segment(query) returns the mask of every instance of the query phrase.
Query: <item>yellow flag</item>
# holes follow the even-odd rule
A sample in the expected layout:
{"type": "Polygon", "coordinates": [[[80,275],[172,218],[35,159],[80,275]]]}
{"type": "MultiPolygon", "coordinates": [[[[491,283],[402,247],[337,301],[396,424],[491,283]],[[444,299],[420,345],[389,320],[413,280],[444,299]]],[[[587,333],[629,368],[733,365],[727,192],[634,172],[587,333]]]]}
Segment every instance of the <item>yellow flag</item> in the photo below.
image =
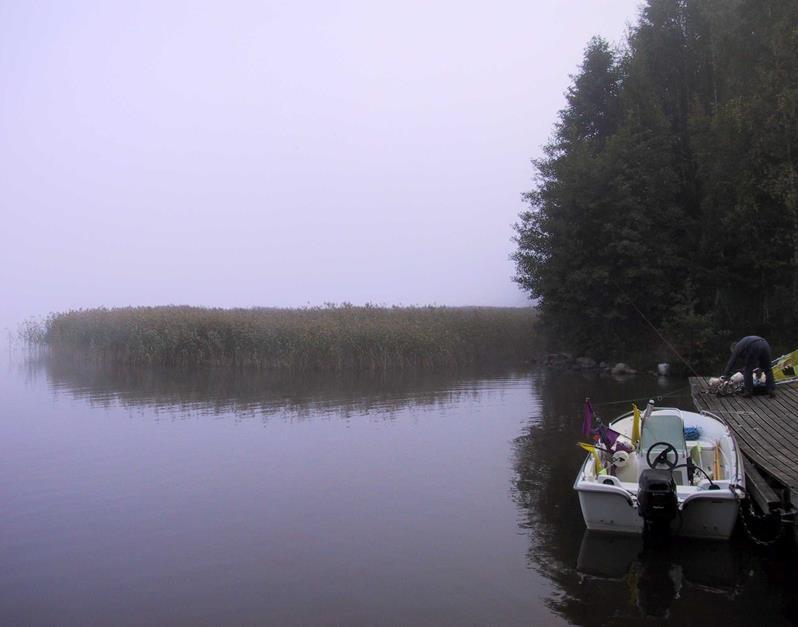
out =
{"type": "Polygon", "coordinates": [[[578,445],[593,456],[594,464],[594,472],[597,477],[601,470],[601,463],[600,458],[597,451],[595,447],[591,445],[585,443],[579,442],[578,445]]]}
{"type": "Polygon", "coordinates": [[[639,442],[640,438],[641,420],[641,416],[639,408],[633,403],[633,422],[631,438],[633,446],[637,446],[639,442]]]}
{"type": "Polygon", "coordinates": [[[776,382],[794,378],[798,373],[798,349],[786,355],[784,355],[778,358],[773,365],[772,369],[774,376],[776,382]]]}

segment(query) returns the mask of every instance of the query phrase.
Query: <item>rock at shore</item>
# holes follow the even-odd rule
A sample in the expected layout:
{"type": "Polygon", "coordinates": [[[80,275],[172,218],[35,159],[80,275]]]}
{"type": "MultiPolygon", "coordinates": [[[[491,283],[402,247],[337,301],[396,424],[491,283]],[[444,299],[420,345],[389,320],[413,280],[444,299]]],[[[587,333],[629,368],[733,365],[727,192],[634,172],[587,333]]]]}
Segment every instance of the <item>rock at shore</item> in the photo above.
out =
{"type": "Polygon", "coordinates": [[[597,360],[590,357],[584,356],[574,358],[572,354],[563,352],[545,354],[539,361],[544,365],[552,368],[561,369],[567,369],[586,372],[591,371],[597,371],[608,372],[614,375],[626,375],[637,374],[637,370],[625,363],[619,362],[612,366],[605,361],[598,362],[597,360]]]}
{"type": "Polygon", "coordinates": [[[572,355],[568,353],[549,353],[544,359],[545,365],[557,368],[567,368],[570,364],[572,360],[572,355]]]}
{"type": "Polygon", "coordinates": [[[637,372],[635,369],[624,363],[620,362],[611,368],[611,374],[615,375],[619,375],[636,374],[637,372]]]}

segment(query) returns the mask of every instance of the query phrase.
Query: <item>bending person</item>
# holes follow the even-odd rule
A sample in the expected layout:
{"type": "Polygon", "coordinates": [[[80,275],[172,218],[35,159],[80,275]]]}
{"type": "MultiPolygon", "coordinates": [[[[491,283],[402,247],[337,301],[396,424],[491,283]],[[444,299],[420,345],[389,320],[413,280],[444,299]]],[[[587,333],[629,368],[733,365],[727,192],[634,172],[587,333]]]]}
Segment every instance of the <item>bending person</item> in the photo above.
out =
{"type": "Polygon", "coordinates": [[[761,337],[752,335],[744,337],[731,346],[732,354],[723,376],[727,378],[731,375],[736,363],[741,359],[744,363],[743,371],[744,379],[743,397],[751,396],[753,389],[753,370],[758,367],[765,372],[767,389],[770,396],[775,396],[775,384],[771,364],[772,359],[770,347],[767,341],[761,337]]]}

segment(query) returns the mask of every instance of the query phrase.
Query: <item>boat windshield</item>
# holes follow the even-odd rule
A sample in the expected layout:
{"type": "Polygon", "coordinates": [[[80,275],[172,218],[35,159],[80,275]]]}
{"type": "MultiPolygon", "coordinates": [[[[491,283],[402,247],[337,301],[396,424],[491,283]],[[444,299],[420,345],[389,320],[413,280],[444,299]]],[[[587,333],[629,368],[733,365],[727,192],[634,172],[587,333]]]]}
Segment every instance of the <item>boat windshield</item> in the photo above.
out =
{"type": "Polygon", "coordinates": [[[658,442],[666,442],[674,446],[680,453],[686,450],[683,421],[680,416],[672,414],[652,414],[643,422],[641,437],[641,451],[646,452],[654,444],[658,442]]]}

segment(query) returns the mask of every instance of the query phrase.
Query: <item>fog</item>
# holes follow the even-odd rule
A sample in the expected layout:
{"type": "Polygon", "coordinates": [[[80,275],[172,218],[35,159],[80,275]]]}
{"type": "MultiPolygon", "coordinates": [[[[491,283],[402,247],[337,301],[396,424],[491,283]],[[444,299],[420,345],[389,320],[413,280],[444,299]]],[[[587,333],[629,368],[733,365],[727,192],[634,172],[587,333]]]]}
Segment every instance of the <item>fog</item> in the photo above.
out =
{"type": "Polygon", "coordinates": [[[618,43],[637,14],[637,0],[472,3],[403,1],[399,2],[0,2],[0,174],[2,325],[68,308],[172,303],[217,306],[300,306],[333,303],[519,305],[529,302],[512,282],[512,225],[523,206],[521,193],[533,186],[530,159],[540,155],[588,39],[596,33],[618,43]]]}

